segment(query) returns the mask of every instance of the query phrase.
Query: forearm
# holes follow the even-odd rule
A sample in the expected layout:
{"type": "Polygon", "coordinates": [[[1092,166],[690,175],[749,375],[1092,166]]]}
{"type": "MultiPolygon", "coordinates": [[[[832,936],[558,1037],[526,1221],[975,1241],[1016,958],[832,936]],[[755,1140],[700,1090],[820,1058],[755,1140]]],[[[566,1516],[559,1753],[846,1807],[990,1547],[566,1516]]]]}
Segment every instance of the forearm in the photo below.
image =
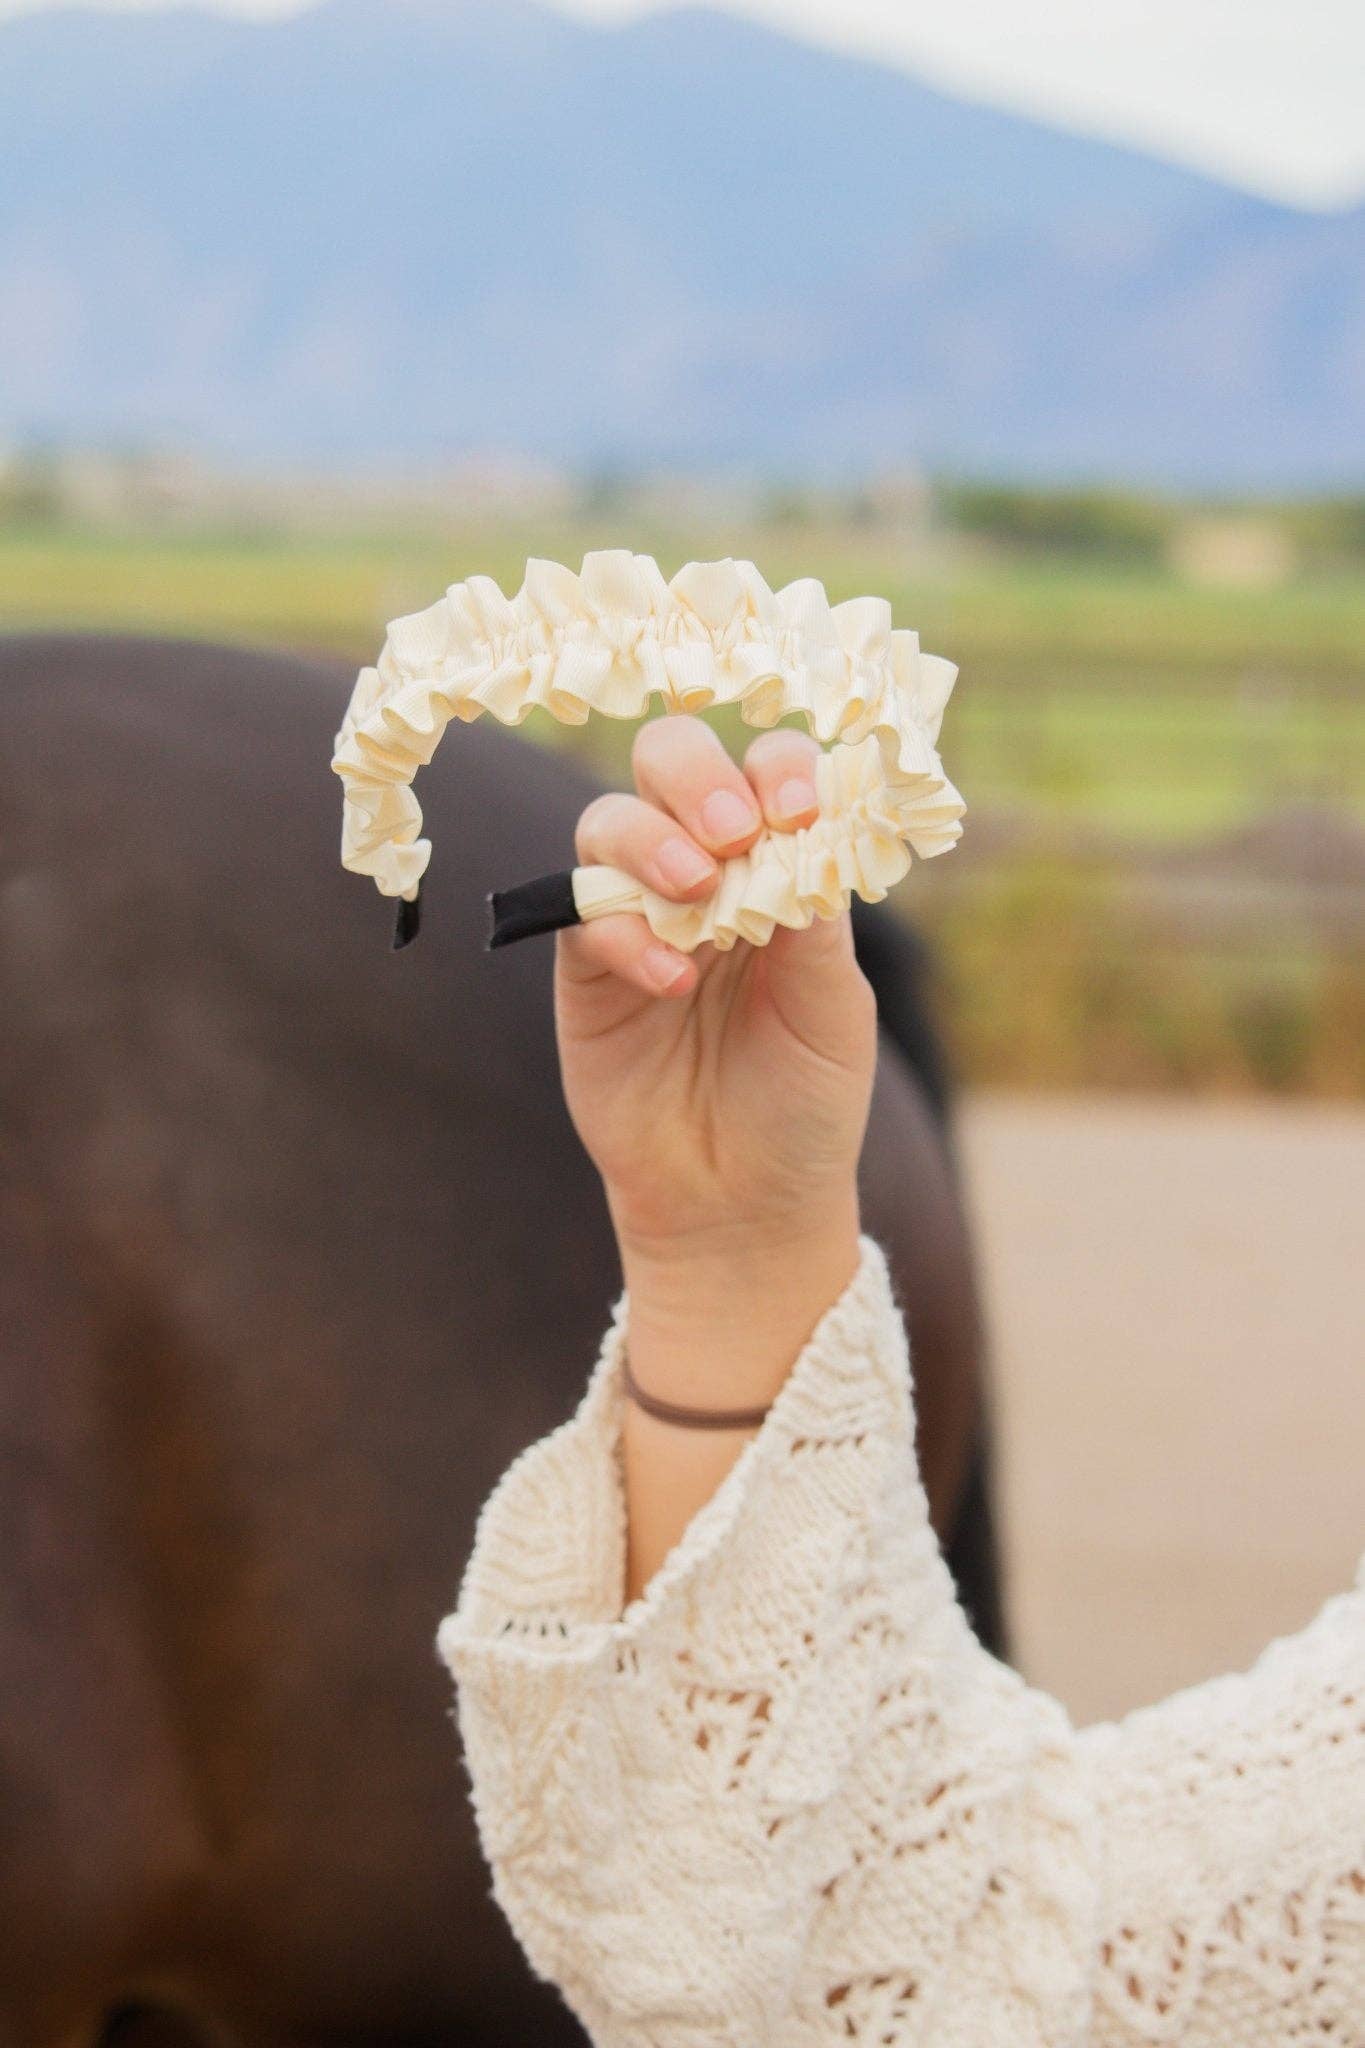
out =
{"type": "Polygon", "coordinates": [[[905,1336],[881,1253],[865,1236],[857,1269],[781,1379],[772,1411],[739,1463],[693,1516],[643,1594],[622,1611],[626,1529],[621,1477],[622,1365],[630,1312],[617,1315],[576,1418],[517,1461],[484,1513],[457,1615],[443,1627],[442,1646],[461,1683],[461,1726],[499,1896],[538,1971],[555,1979],[602,2048],[647,2038],[665,2048],[730,2039],[830,2048],[853,2028],[869,2040],[986,2039],[1019,2048],[1082,2038],[1076,2020],[1091,1950],[1086,1849],[1067,1807],[1070,1739],[1062,1717],[981,1652],[954,1602],[916,1474],[905,1336]],[[1049,1957],[1048,1983],[1035,1985],[1040,1949],[1049,1957]]]}
{"type": "MultiPolygon", "coordinates": [[[[620,1251],[629,1304],[627,1342],[632,1373],[643,1390],[669,1403],[709,1410],[759,1408],[772,1402],[823,1313],[840,1297],[859,1266],[857,1190],[851,1182],[839,1195],[777,1232],[755,1233],[740,1222],[725,1238],[683,1245],[640,1242],[623,1230],[620,1251]]],[[[627,1518],[627,1601],[638,1597],[695,1515],[721,1483],[755,1431],[698,1429],[659,1420],[628,1401],[623,1417],[622,1452],[627,1518]]]]}

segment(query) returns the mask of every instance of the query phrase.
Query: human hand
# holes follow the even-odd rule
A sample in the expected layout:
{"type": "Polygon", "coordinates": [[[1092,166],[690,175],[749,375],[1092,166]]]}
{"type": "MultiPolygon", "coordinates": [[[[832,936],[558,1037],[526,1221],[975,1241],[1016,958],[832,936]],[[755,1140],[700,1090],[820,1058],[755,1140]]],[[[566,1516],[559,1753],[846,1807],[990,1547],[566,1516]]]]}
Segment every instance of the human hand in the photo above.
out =
{"type": "MultiPolygon", "coordinates": [[[[690,957],[660,943],[639,915],[610,916],[561,932],[557,937],[556,1020],[565,1093],[578,1132],[603,1178],[632,1297],[697,1299],[709,1281],[731,1288],[742,1273],[764,1271],[768,1289],[846,1267],[856,1252],[856,1171],[874,1075],[875,999],[854,958],[850,920],[846,912],[797,932],[778,927],[762,949],[741,942],[726,953],[705,944],[690,957]]],[[[792,831],[816,819],[815,742],[795,730],[777,729],[755,739],[737,768],[707,724],[676,714],[644,724],[633,748],[636,792],[598,797],[581,815],[575,844],[579,862],[608,862],[677,901],[698,901],[715,889],[720,859],[746,850],[762,827],[792,831]]]]}

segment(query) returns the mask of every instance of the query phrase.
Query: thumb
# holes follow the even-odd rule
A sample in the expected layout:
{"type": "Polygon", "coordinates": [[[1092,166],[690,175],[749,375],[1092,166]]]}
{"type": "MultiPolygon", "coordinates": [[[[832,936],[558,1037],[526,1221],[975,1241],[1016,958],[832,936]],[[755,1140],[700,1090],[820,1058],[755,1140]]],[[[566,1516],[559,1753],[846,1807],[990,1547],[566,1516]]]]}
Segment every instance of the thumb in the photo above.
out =
{"type": "Polygon", "coordinates": [[[813,1051],[844,1065],[858,1065],[875,1056],[876,1004],[874,993],[856,961],[850,915],[846,909],[833,919],[816,919],[805,931],[776,927],[763,954],[770,997],[785,1026],[813,1051]]]}

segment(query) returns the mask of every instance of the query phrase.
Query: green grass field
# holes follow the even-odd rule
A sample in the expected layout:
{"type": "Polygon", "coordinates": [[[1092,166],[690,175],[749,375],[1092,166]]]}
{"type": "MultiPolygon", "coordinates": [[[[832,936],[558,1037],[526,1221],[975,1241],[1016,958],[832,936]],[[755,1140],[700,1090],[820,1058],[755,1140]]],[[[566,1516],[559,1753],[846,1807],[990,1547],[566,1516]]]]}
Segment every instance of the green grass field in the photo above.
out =
{"type": "MultiPolygon", "coordinates": [[[[792,525],[716,536],[633,523],[631,541],[670,570],[686,559],[728,551],[757,559],[772,583],[817,574],[836,599],[872,590],[891,598],[898,622],[918,627],[925,646],[957,660],[962,674],[941,736],[945,762],[970,805],[963,853],[902,894],[939,937],[952,1024],[966,1073],[993,1082],[1286,1089],[1337,1095],[1365,1090],[1365,992],[1357,937],[1307,919],[1299,896],[1268,903],[1264,926],[1203,920],[1194,933],[1172,913],[1158,863],[1237,828],[1307,808],[1347,829],[1365,826],[1365,576],[1325,573],[1250,592],[1191,587],[1157,568],[930,553],[918,569],[908,548],[874,532],[792,525]],[[1026,850],[981,859],[992,816],[1034,834],[1026,850]]],[[[332,651],[357,664],[375,658],[387,619],[428,604],[448,583],[480,571],[515,589],[528,551],[576,562],[585,548],[620,544],[619,521],[561,527],[406,530],[339,536],[168,532],[114,534],[0,526],[0,630],[41,627],[149,632],[332,651]]],[[[530,735],[584,753],[610,778],[626,775],[631,729],[597,721],[573,733],[533,719],[530,735]]],[[[727,744],[742,745],[743,731],[722,719],[727,744]]]]}
{"type": "MultiPolygon", "coordinates": [[[[917,577],[897,549],[868,536],[781,529],[729,539],[731,551],[751,553],[772,581],[817,573],[837,598],[872,589],[891,598],[899,621],[919,626],[924,644],[958,660],[963,674],[944,731],[945,758],[976,805],[1027,807],[1158,839],[1214,832],[1280,802],[1329,802],[1365,820],[1365,578],[1327,577],[1249,593],[1192,589],[1153,569],[1112,570],[1081,564],[944,567],[917,577]]],[[[616,534],[577,527],[574,531],[398,532],[355,538],[214,534],[111,535],[0,528],[0,627],[54,626],[160,632],[328,649],[360,662],[375,654],[387,619],[427,603],[450,582],[480,570],[514,588],[528,550],[576,561],[586,546],[613,544],[616,534]]],[[[705,537],[652,532],[635,538],[667,567],[716,547],[705,537]]],[[[629,741],[595,726],[574,740],[615,772],[629,741]]]]}

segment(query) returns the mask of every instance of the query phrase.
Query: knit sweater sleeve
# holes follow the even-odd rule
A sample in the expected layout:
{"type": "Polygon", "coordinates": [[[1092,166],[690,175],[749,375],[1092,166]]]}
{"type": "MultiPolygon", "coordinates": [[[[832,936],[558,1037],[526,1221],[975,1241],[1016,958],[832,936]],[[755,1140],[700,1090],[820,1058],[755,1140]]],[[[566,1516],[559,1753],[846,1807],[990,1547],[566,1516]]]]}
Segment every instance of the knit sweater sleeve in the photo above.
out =
{"type": "Polygon", "coordinates": [[[453,1673],[477,1819],[498,1898],[537,1972],[558,1984],[599,2048],[714,2048],[714,2043],[1045,2048],[1216,2048],[1365,2048],[1365,1586],[1330,1604],[1304,1635],[1272,1647],[1251,1673],[1193,1690],[1120,1724],[1075,1733],[1061,1707],[986,1654],[972,1637],[932,1534],[916,1466],[905,1334],[879,1248],[864,1237],[858,1273],[813,1333],[764,1423],[639,1599],[624,1605],[625,1523],[619,1444],[620,1370],[629,1305],[622,1297],[577,1415],[516,1460],[484,1508],[456,1612],[441,1625],[440,1648],[453,1673]]]}

